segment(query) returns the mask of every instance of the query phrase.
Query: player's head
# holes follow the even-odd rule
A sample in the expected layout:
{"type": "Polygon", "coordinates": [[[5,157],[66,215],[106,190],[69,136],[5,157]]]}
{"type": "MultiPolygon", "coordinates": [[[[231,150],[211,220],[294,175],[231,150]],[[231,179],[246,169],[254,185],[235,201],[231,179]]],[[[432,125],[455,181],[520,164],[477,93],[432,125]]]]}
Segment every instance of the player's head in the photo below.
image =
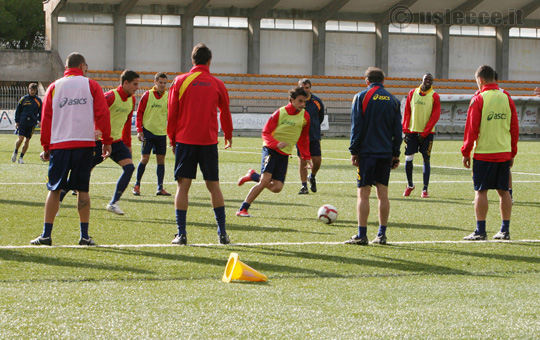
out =
{"type": "Polygon", "coordinates": [[[427,73],[423,75],[423,76],[421,88],[424,92],[429,90],[432,86],[434,81],[434,78],[432,74],[431,73],[427,73]]]}
{"type": "Polygon", "coordinates": [[[28,92],[30,95],[31,96],[36,96],[36,95],[38,91],[38,84],[36,83],[30,83],[28,87],[28,92]]]}
{"type": "Polygon", "coordinates": [[[289,100],[290,102],[296,110],[301,110],[305,108],[305,106],[308,95],[304,88],[300,86],[294,88],[289,91],[289,100]]]}
{"type": "Polygon", "coordinates": [[[499,79],[498,74],[495,70],[494,73],[494,78],[495,82],[498,82],[499,79]]]}
{"type": "Polygon", "coordinates": [[[367,84],[378,83],[384,83],[385,74],[384,73],[382,69],[375,67],[369,67],[365,72],[365,80],[367,84]]]}
{"type": "Polygon", "coordinates": [[[193,48],[191,56],[193,65],[208,65],[209,67],[212,57],[212,53],[210,49],[204,44],[203,43],[199,43],[193,48]]]}
{"type": "Polygon", "coordinates": [[[495,82],[495,71],[491,66],[487,65],[481,65],[476,71],[475,76],[479,89],[482,89],[482,86],[495,82]]]}
{"type": "Polygon", "coordinates": [[[300,80],[299,79],[298,86],[303,87],[306,92],[308,94],[308,98],[311,92],[311,87],[312,85],[310,80],[306,78],[304,78],[300,80]]]}
{"type": "Polygon", "coordinates": [[[157,72],[154,78],[154,83],[158,92],[160,92],[160,93],[165,91],[167,84],[167,79],[168,79],[166,74],[162,72],[158,73],[157,72]]]}
{"type": "Polygon", "coordinates": [[[124,70],[121,76],[121,82],[124,92],[130,96],[134,95],[138,88],[139,84],[139,74],[132,70],[124,70]]]}
{"type": "Polygon", "coordinates": [[[72,52],[74,53],[69,54],[67,58],[66,59],[65,66],[67,69],[72,68],[78,68],[82,70],[85,75],[88,69],[88,66],[85,60],[84,56],[77,52],[72,52]]]}

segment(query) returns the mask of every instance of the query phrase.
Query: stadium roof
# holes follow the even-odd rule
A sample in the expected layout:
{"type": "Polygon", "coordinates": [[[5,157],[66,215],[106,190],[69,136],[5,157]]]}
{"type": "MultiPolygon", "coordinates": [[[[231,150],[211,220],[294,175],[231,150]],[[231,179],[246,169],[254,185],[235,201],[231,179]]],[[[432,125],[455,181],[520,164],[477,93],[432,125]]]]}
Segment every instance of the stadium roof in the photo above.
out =
{"type": "Polygon", "coordinates": [[[46,0],[43,1],[60,5],[62,10],[77,12],[81,11],[125,14],[130,13],[155,14],[175,14],[264,18],[305,19],[325,21],[332,20],[371,21],[394,22],[398,21],[455,25],[454,24],[499,26],[500,25],[538,27],[540,22],[540,0],[376,0],[229,0],[95,0],[91,2],[82,0],[46,0]],[[469,18],[465,19],[466,14],[469,18]]]}

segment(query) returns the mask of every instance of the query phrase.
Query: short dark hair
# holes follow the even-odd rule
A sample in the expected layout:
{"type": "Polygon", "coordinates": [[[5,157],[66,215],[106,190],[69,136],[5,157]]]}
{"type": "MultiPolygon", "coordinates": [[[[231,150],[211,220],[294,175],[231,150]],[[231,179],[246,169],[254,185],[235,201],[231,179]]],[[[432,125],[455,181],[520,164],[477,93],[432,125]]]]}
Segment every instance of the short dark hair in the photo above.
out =
{"type": "Polygon", "coordinates": [[[495,81],[495,71],[491,66],[487,65],[483,64],[485,65],[482,65],[477,69],[475,74],[475,78],[479,78],[478,77],[482,78],[485,82],[490,83],[495,81]]]}
{"type": "Polygon", "coordinates": [[[74,53],[69,54],[67,58],[66,59],[65,67],[68,68],[75,68],[79,67],[82,63],[86,63],[85,59],[81,54],[77,52],[72,52],[74,53]]]}
{"type": "Polygon", "coordinates": [[[302,96],[307,97],[308,95],[304,88],[300,86],[296,86],[298,87],[293,88],[290,90],[289,91],[289,98],[291,99],[295,99],[299,96],[302,96]]]}
{"type": "Polygon", "coordinates": [[[311,88],[312,84],[311,81],[309,79],[305,78],[304,78],[300,80],[299,80],[298,84],[301,85],[299,84],[309,85],[311,88]]]}
{"type": "Polygon", "coordinates": [[[30,83],[28,87],[29,89],[33,89],[37,90],[38,88],[38,84],[36,83],[30,83]]]}
{"type": "Polygon", "coordinates": [[[383,70],[379,68],[375,67],[369,67],[365,72],[365,77],[369,82],[370,83],[380,83],[384,81],[385,75],[383,70]]]}
{"type": "Polygon", "coordinates": [[[203,43],[199,43],[193,48],[191,56],[192,60],[195,65],[204,65],[208,63],[208,61],[212,59],[212,53],[210,49],[204,44],[203,43]]]}
{"type": "Polygon", "coordinates": [[[156,81],[160,78],[163,78],[168,79],[167,75],[166,74],[162,72],[159,72],[155,74],[154,80],[156,81]]]}
{"type": "Polygon", "coordinates": [[[494,73],[494,80],[497,81],[499,80],[498,75],[498,74],[495,70],[494,73]]]}
{"type": "Polygon", "coordinates": [[[131,82],[138,78],[139,78],[139,74],[132,70],[124,70],[122,74],[121,75],[121,84],[124,84],[125,81],[131,82]]]}

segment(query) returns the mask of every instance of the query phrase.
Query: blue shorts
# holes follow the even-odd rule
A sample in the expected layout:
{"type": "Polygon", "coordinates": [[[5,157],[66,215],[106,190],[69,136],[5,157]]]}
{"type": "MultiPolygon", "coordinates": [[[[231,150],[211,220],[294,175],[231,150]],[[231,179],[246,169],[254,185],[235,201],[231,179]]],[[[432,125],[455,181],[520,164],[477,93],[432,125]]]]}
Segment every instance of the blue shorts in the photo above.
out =
{"type": "Polygon", "coordinates": [[[406,139],[406,144],[405,155],[413,155],[418,152],[422,154],[424,161],[429,162],[433,143],[434,138],[434,134],[430,134],[420,143],[419,139],[420,133],[410,133],[406,139]]]}
{"type": "Polygon", "coordinates": [[[357,186],[358,188],[369,185],[370,186],[377,184],[388,186],[392,162],[392,157],[386,158],[378,158],[370,156],[359,156],[359,165],[357,169],[357,186]]]}
{"type": "Polygon", "coordinates": [[[155,135],[149,131],[143,128],[144,140],[141,145],[141,155],[149,154],[153,151],[154,154],[159,155],[165,155],[167,147],[167,136],[165,135],[161,136],[155,135]]]}
{"type": "Polygon", "coordinates": [[[473,175],[474,191],[480,191],[492,189],[498,189],[508,191],[509,187],[510,161],[502,162],[490,162],[477,160],[473,159],[473,175]]]}
{"type": "MultiPolygon", "coordinates": [[[[112,151],[111,152],[110,159],[117,163],[122,160],[127,159],[132,159],[131,153],[122,140],[111,144],[112,151]]],[[[93,158],[93,167],[103,162],[104,160],[102,157],[102,141],[96,141],[96,145],[94,149],[93,158]]]]}
{"type": "Polygon", "coordinates": [[[207,181],[219,181],[219,165],[217,144],[209,145],[193,145],[180,143],[176,143],[175,152],[175,170],[174,175],[176,180],[183,178],[195,179],[197,172],[197,166],[198,164],[203,175],[203,179],[207,181]]]}
{"type": "Polygon", "coordinates": [[[93,147],[74,149],[65,149],[51,150],[48,174],[48,181],[47,186],[48,190],[53,191],[62,189],[65,190],[77,190],[83,192],[89,192],[89,184],[92,167],[92,161],[93,147]]]}
{"type": "Polygon", "coordinates": [[[285,181],[288,165],[289,155],[284,155],[274,150],[264,146],[262,150],[261,173],[267,172],[272,174],[272,179],[280,181],[284,183],[285,181]]]}
{"type": "MultiPolygon", "coordinates": [[[[322,154],[321,149],[320,140],[310,140],[310,145],[309,147],[310,151],[310,155],[313,157],[320,157],[322,154]]],[[[298,145],[297,148],[297,155],[300,156],[302,156],[301,155],[298,149],[298,145]]]]}
{"type": "Polygon", "coordinates": [[[17,133],[19,136],[23,136],[29,139],[31,139],[33,135],[35,128],[34,126],[25,125],[19,124],[18,131],[17,129],[17,133]]]}

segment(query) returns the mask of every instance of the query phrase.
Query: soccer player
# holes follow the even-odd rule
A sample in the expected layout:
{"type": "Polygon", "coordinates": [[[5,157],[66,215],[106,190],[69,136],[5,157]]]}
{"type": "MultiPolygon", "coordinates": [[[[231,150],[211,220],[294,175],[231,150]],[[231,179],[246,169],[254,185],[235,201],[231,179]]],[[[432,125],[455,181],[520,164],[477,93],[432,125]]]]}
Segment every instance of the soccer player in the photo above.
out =
{"type": "Polygon", "coordinates": [[[189,72],[176,77],[169,91],[168,100],[168,120],[167,131],[175,156],[175,178],[177,182],[177,190],[175,198],[175,208],[178,232],[172,242],[174,244],[183,245],[187,244],[186,219],[188,204],[188,196],[192,180],[196,178],[197,165],[199,165],[207,188],[210,194],[212,206],[217,223],[219,244],[229,244],[230,240],[226,232],[226,219],[224,201],[219,182],[218,141],[218,120],[217,107],[220,112],[219,117],[225,140],[225,149],[232,147],[232,134],[233,128],[231,114],[229,108],[229,98],[227,90],[222,81],[210,74],[210,66],[212,59],[212,51],[204,44],[198,44],[193,48],[191,56],[194,67],[189,72]]]}
{"type": "Polygon", "coordinates": [[[78,245],[95,245],[94,241],[88,234],[90,211],[89,184],[95,143],[94,126],[98,127],[103,135],[103,144],[100,157],[107,158],[111,152],[110,122],[109,111],[100,85],[96,81],[83,77],[88,67],[83,56],[77,53],[71,53],[67,58],[64,76],[50,85],[46,92],[43,107],[43,114],[41,124],[41,143],[43,147],[43,158],[50,161],[47,187],[49,191],[45,204],[44,223],[43,233],[29,243],[33,245],[52,245],[52,239],[51,235],[56,213],[58,209],[61,189],[74,189],[78,191],[78,208],[81,234],[78,245]]]}
{"type": "Polygon", "coordinates": [[[312,192],[317,192],[316,177],[321,165],[321,125],[324,119],[324,106],[321,99],[311,93],[311,81],[305,77],[298,82],[298,86],[303,87],[307,94],[305,110],[310,116],[309,140],[310,144],[309,146],[312,163],[311,173],[308,177],[307,161],[302,158],[298,149],[297,153],[299,160],[299,172],[302,185],[299,194],[308,194],[307,181],[308,179],[310,183],[310,188],[312,192]]]}
{"type": "Polygon", "coordinates": [[[308,95],[303,87],[298,86],[289,91],[289,104],[275,111],[265,125],[262,132],[263,144],[261,167],[261,176],[251,168],[246,175],[239,179],[238,185],[242,185],[249,180],[257,182],[251,189],[240,208],[235,215],[239,217],[251,217],[248,210],[253,202],[265,188],[269,189],[272,193],[279,193],[283,188],[288,165],[288,159],[292,152],[294,145],[296,144],[301,155],[302,159],[306,161],[306,167],[310,170],[312,166],[311,157],[309,151],[309,138],[310,118],[309,114],[305,111],[306,102],[308,95]]]}
{"type": "Polygon", "coordinates": [[[349,151],[351,152],[351,161],[353,166],[357,167],[357,200],[358,234],[351,237],[345,244],[368,245],[367,228],[368,217],[370,211],[369,200],[372,184],[376,187],[378,202],[379,230],[377,236],[371,243],[386,244],[387,240],[386,232],[390,206],[388,195],[388,186],[391,169],[399,167],[400,146],[402,142],[400,102],[384,88],[384,73],[380,68],[370,67],[365,71],[365,81],[368,86],[366,90],[355,95],[352,105],[351,114],[352,125],[349,151]]]}
{"type": "Polygon", "coordinates": [[[16,131],[18,135],[18,138],[15,144],[15,149],[12,155],[11,160],[12,162],[16,162],[19,148],[23,143],[23,146],[18,161],[19,164],[24,164],[23,157],[29,146],[30,139],[32,138],[35,127],[39,122],[41,118],[42,104],[41,99],[37,96],[38,86],[36,83],[30,83],[28,89],[29,93],[21,98],[18,103],[15,114],[16,131]]]}
{"type": "Polygon", "coordinates": [[[166,91],[167,81],[167,75],[164,73],[157,73],[154,78],[154,87],[150,90],[144,93],[138,105],[136,122],[137,134],[137,138],[142,142],[141,147],[141,159],[137,168],[136,181],[133,190],[133,195],[140,196],[140,184],[150,157],[152,150],[156,156],[157,166],[157,190],[156,195],[171,196],[171,194],[164,190],[163,185],[165,170],[165,158],[167,146],[167,109],[168,91],[166,91]]]}
{"type": "Polygon", "coordinates": [[[430,174],[430,158],[434,137],[435,125],[438,121],[440,117],[440,99],[438,94],[434,91],[432,86],[434,79],[430,73],[426,73],[423,77],[422,84],[417,88],[410,91],[407,97],[404,113],[402,126],[405,137],[406,148],[405,153],[405,168],[408,184],[402,196],[410,196],[411,192],[415,189],[413,182],[413,162],[414,154],[420,152],[423,157],[423,189],[421,195],[422,198],[429,198],[428,189],[430,174]]]}
{"type": "MultiPolygon", "coordinates": [[[[131,70],[125,70],[121,76],[121,85],[115,89],[105,93],[105,97],[110,111],[111,136],[113,140],[111,154],[110,158],[124,169],[118,180],[115,191],[111,200],[106,207],[108,211],[120,215],[125,215],[124,211],[119,207],[117,203],[128,186],[135,168],[132,161],[131,136],[132,116],[136,101],[134,95],[138,88],[139,84],[139,75],[135,72],[131,70]]],[[[100,157],[94,157],[93,167],[101,163],[104,159],[100,157]]],[[[97,142],[95,155],[97,155],[97,150],[100,146],[102,142],[97,142]]]]}
{"type": "Polygon", "coordinates": [[[487,239],[486,228],[486,220],[488,209],[487,191],[491,189],[496,189],[500,199],[500,207],[502,223],[501,230],[492,238],[502,240],[510,240],[509,230],[512,204],[509,192],[509,173],[517,153],[517,146],[519,135],[519,126],[516,108],[511,96],[506,92],[501,92],[495,80],[495,71],[489,65],[482,65],[477,70],[475,76],[478,87],[481,92],[472,98],[468,111],[464,136],[464,142],[461,150],[463,157],[463,163],[466,168],[471,168],[471,153],[474,147],[474,154],[472,167],[475,196],[476,229],[473,233],[465,237],[464,240],[477,241],[487,239]]]}

